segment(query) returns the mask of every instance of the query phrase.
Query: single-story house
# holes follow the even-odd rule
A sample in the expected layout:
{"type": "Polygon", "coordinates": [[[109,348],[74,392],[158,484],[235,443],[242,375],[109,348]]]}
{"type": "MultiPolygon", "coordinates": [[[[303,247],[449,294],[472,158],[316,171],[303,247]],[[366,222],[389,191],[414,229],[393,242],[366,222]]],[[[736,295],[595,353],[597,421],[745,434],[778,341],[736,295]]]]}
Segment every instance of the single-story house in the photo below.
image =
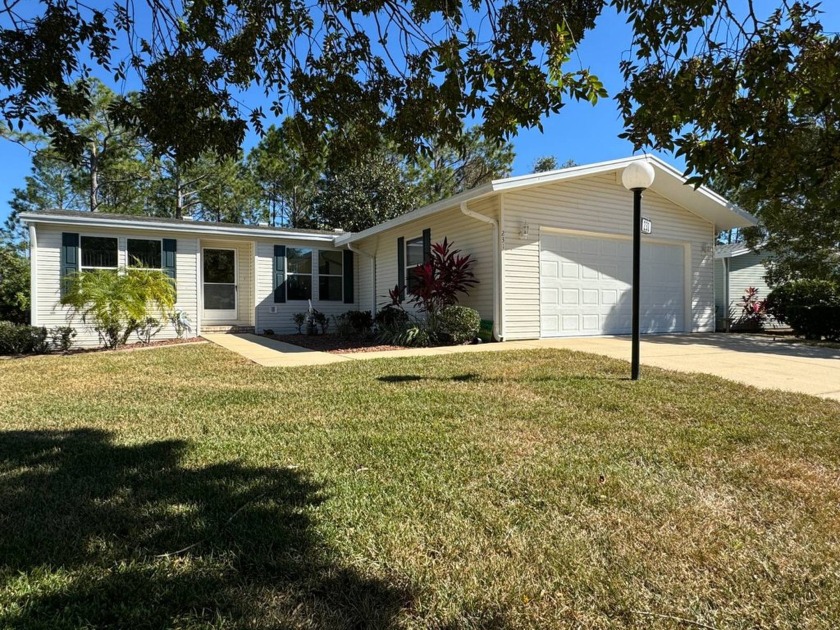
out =
{"type": "MultiPolygon", "coordinates": [[[[178,306],[193,322],[195,335],[225,327],[241,330],[294,332],[293,314],[312,306],[330,316],[350,310],[376,310],[386,303],[389,289],[406,285],[412,267],[422,262],[432,243],[448,238],[456,248],[473,255],[478,283],[462,301],[491,322],[497,340],[630,333],[632,194],[621,185],[621,172],[633,161],[646,160],[654,167],[655,180],[643,197],[643,214],[653,229],[642,238],[642,332],[709,332],[715,328],[714,241],[718,231],[756,224],[755,219],[707,188],[689,186],[677,170],[655,157],[640,156],[497,180],[356,233],[348,233],[81,212],[44,211],[22,214],[30,230],[32,275],[32,323],[42,326],[66,325],[71,313],[59,304],[63,277],[71,272],[136,264],[164,270],[176,280],[178,306]]],[[[97,334],[76,321],[81,345],[96,345],[97,334]]],[[[166,327],[157,337],[172,337],[175,330],[166,327]]]]}
{"type": "MultiPolygon", "coordinates": [[[[744,242],[719,245],[715,248],[715,303],[719,329],[727,328],[725,320],[735,322],[742,316],[741,299],[749,287],[758,289],[758,299],[762,300],[766,298],[771,290],[765,279],[767,269],[764,263],[771,257],[768,252],[760,248],[756,251],[752,250],[744,242]]],[[[772,320],[769,325],[775,325],[772,320]]]]}

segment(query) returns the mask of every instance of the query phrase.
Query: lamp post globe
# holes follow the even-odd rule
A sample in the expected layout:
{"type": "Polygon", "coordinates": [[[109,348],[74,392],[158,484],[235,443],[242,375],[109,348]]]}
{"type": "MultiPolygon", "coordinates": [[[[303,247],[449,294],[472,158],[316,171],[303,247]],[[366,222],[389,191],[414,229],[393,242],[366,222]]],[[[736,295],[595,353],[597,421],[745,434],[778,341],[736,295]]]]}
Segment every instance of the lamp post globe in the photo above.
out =
{"type": "Polygon", "coordinates": [[[622,183],[624,187],[633,192],[634,202],[633,223],[633,251],[632,318],[631,380],[638,380],[640,376],[640,279],[641,237],[641,202],[642,192],[651,186],[654,180],[655,172],[651,164],[647,161],[638,160],[630,163],[624,170],[622,174],[622,183]]]}
{"type": "Polygon", "coordinates": [[[655,172],[649,161],[634,161],[625,168],[622,174],[622,185],[630,191],[638,189],[644,190],[651,186],[655,177],[655,172]]]}

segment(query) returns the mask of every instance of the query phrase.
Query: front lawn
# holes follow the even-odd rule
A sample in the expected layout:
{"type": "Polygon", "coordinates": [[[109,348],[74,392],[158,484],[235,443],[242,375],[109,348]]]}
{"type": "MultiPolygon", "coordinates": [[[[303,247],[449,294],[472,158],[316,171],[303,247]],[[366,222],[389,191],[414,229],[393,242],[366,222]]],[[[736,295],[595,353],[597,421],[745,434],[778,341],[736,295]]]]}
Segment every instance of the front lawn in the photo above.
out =
{"type": "Polygon", "coordinates": [[[625,381],[628,365],[600,357],[557,351],[486,353],[357,362],[289,370],[260,368],[209,344],[141,352],[29,358],[0,364],[0,628],[209,627],[278,628],[431,627],[840,628],[840,404],[815,398],[754,390],[718,379],[645,369],[641,383],[625,381]]]}

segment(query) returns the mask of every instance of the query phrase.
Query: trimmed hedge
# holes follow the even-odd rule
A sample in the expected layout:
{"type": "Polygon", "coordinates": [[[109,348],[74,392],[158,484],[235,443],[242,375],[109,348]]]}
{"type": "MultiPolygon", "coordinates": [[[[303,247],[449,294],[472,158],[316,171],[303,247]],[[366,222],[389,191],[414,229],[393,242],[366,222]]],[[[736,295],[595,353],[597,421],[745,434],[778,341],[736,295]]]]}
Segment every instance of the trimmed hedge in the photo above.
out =
{"type": "Polygon", "coordinates": [[[26,325],[21,325],[3,320],[0,324],[0,355],[44,354],[50,351],[50,342],[48,338],[48,332],[46,328],[26,325]]]}
{"type": "Polygon", "coordinates": [[[454,344],[462,344],[474,341],[478,334],[481,323],[480,315],[476,310],[465,306],[453,305],[443,308],[437,315],[437,322],[441,336],[447,341],[454,344]]]}
{"type": "Polygon", "coordinates": [[[820,339],[824,337],[830,340],[840,340],[840,286],[833,282],[822,280],[796,280],[773,289],[768,296],[765,305],[767,312],[780,322],[789,325],[797,335],[801,335],[808,339],[820,339]]]}

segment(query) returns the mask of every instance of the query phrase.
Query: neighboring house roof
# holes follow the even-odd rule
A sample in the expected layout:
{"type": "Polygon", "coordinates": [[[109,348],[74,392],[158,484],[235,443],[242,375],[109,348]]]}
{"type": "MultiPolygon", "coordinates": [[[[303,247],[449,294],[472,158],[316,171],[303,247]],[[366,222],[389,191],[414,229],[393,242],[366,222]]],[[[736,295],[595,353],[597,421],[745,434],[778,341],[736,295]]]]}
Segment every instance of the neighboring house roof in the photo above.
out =
{"type": "MultiPolygon", "coordinates": [[[[756,253],[754,250],[747,246],[747,243],[741,242],[715,246],[714,257],[717,259],[730,258],[752,253],[756,253]]],[[[762,244],[758,246],[759,250],[763,244],[762,244]]]]}
{"type": "Polygon", "coordinates": [[[128,229],[156,229],[179,232],[239,236],[244,235],[251,236],[282,237],[332,242],[340,232],[279,227],[188,220],[140,215],[124,215],[111,213],[61,210],[39,210],[32,212],[27,212],[20,215],[21,220],[27,223],[42,223],[68,225],[74,225],[82,227],[116,227],[128,229]]]}
{"type": "Polygon", "coordinates": [[[618,174],[632,162],[647,161],[654,167],[656,174],[651,190],[713,224],[720,230],[758,225],[757,219],[708,188],[701,186],[697,188],[686,184],[686,179],[678,170],[656,157],[643,155],[587,165],[496,180],[408,213],[358,233],[347,233],[336,238],[337,245],[354,242],[394,227],[446,210],[463,203],[503,192],[517,190],[580,178],[613,173],[618,174]]]}

